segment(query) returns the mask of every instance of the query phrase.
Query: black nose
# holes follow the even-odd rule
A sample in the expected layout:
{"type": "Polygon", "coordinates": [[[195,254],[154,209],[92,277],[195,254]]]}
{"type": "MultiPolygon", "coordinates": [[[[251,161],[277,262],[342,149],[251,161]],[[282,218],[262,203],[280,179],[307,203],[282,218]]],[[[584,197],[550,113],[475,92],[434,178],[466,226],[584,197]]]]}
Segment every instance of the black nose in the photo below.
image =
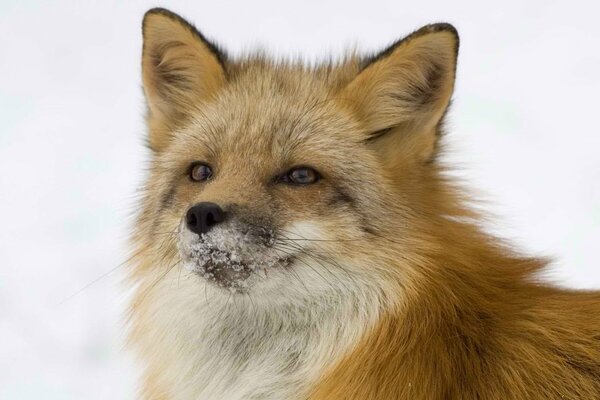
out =
{"type": "Polygon", "coordinates": [[[197,234],[202,234],[206,233],[215,225],[221,222],[225,219],[225,212],[217,204],[209,202],[202,202],[191,207],[186,214],[186,224],[189,230],[197,234]]]}

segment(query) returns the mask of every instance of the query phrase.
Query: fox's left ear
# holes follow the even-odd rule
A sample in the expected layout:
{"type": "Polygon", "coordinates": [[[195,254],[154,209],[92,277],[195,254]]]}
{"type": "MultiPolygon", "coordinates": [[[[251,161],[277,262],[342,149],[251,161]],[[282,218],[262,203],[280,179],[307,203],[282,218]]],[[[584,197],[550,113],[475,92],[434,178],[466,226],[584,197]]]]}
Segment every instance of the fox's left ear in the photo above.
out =
{"type": "Polygon", "coordinates": [[[186,120],[192,110],[215,95],[226,81],[225,54],[209,41],[189,23],[177,15],[165,9],[155,8],[145,14],[143,22],[143,41],[142,70],[144,90],[149,110],[150,135],[149,140],[151,148],[156,151],[161,150],[169,141],[174,129],[186,120]]]}
{"type": "Polygon", "coordinates": [[[394,44],[379,54],[365,61],[362,70],[343,90],[342,97],[358,115],[367,133],[366,141],[377,148],[392,163],[399,158],[401,152],[409,152],[425,162],[434,156],[440,123],[449,104],[454,86],[459,39],[456,29],[448,24],[432,24],[424,27],[394,44]]]}

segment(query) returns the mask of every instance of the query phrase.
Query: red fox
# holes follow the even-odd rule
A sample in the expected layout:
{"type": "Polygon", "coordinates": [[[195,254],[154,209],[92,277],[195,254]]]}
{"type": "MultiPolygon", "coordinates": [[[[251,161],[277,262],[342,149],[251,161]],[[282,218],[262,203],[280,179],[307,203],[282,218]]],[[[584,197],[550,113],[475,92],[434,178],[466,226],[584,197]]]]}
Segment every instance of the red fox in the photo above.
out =
{"type": "Polygon", "coordinates": [[[339,61],[310,66],[297,62],[276,61],[260,54],[233,59],[182,18],[164,9],[152,9],[144,15],[142,69],[151,155],[150,169],[132,239],[131,283],[137,288],[130,310],[130,343],[144,367],[141,399],[411,399],[600,399],[600,292],[555,288],[538,278],[547,261],[523,255],[481,229],[481,214],[469,208],[470,196],[451,180],[439,155],[443,150],[443,123],[453,92],[459,43],[457,31],[447,23],[427,25],[372,56],[351,54],[339,61]]]}

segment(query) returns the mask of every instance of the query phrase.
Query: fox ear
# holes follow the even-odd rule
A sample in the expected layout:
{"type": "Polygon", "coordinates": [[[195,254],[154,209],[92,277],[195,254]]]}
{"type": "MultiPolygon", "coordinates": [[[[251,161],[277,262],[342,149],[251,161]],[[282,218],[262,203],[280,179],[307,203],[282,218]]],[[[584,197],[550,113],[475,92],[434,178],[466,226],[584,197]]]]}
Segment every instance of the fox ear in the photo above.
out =
{"type": "Polygon", "coordinates": [[[159,150],[166,145],[175,127],[185,120],[190,111],[200,103],[211,98],[226,81],[225,55],[190,24],[177,15],[165,9],[156,8],[148,11],[143,18],[143,40],[142,71],[144,91],[149,111],[150,147],[154,150],[159,150]]]}
{"type": "Polygon", "coordinates": [[[368,135],[366,139],[383,152],[384,156],[392,159],[397,158],[399,147],[416,154],[422,159],[428,160],[434,156],[440,123],[449,104],[454,85],[459,38],[456,29],[448,24],[432,24],[424,27],[394,44],[379,54],[365,61],[362,70],[344,89],[342,96],[355,111],[362,122],[368,135]]]}

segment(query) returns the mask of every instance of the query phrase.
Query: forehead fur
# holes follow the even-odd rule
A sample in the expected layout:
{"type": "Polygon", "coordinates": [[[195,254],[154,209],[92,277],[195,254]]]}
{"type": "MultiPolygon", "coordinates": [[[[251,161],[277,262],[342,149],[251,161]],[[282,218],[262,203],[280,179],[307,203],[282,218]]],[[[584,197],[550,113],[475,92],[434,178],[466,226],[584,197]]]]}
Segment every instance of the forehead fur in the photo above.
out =
{"type": "MultiPolygon", "coordinates": [[[[435,131],[447,107],[453,87],[458,41],[456,30],[448,24],[429,25],[395,43],[376,57],[358,57],[352,54],[336,64],[331,62],[308,66],[303,63],[274,61],[263,55],[256,55],[234,60],[210,42],[190,24],[176,15],[160,8],[146,13],[143,24],[144,44],[142,61],[144,88],[149,107],[150,143],[153,150],[159,151],[169,144],[178,129],[194,120],[209,116],[213,125],[225,119],[241,131],[259,131],[267,136],[265,128],[284,139],[283,130],[306,124],[314,126],[326,120],[332,125],[340,120],[340,108],[351,112],[373,138],[395,127],[418,127],[423,131],[435,131]],[[258,129],[255,120],[262,120],[263,129],[258,129]],[[210,113],[221,112],[220,118],[214,118],[210,113]]],[[[433,147],[429,141],[420,152],[427,153],[433,147]]],[[[292,140],[300,130],[289,132],[292,140]]]]}
{"type": "Polygon", "coordinates": [[[210,102],[200,102],[191,112],[189,121],[176,136],[174,147],[187,152],[195,148],[214,158],[224,159],[229,156],[238,159],[245,155],[254,159],[267,156],[281,163],[309,163],[316,157],[349,151],[362,143],[363,137],[359,136],[360,125],[340,96],[340,91],[356,74],[359,68],[358,58],[351,57],[337,64],[329,63],[313,67],[308,67],[300,63],[273,62],[263,57],[250,57],[227,67],[228,83],[210,102]]]}
{"type": "MultiPolygon", "coordinates": [[[[341,112],[340,91],[355,75],[359,67],[355,57],[336,64],[330,63],[321,66],[309,67],[300,63],[273,62],[263,57],[253,57],[234,64],[230,64],[227,69],[228,83],[214,99],[215,107],[221,114],[221,118],[232,120],[245,118],[244,123],[251,125],[259,121],[271,130],[280,131],[294,122],[299,123],[311,116],[314,123],[318,123],[318,118],[325,119],[341,112]]],[[[196,117],[205,117],[201,109],[196,117]]],[[[205,108],[210,105],[201,104],[198,108],[205,108]]]]}

